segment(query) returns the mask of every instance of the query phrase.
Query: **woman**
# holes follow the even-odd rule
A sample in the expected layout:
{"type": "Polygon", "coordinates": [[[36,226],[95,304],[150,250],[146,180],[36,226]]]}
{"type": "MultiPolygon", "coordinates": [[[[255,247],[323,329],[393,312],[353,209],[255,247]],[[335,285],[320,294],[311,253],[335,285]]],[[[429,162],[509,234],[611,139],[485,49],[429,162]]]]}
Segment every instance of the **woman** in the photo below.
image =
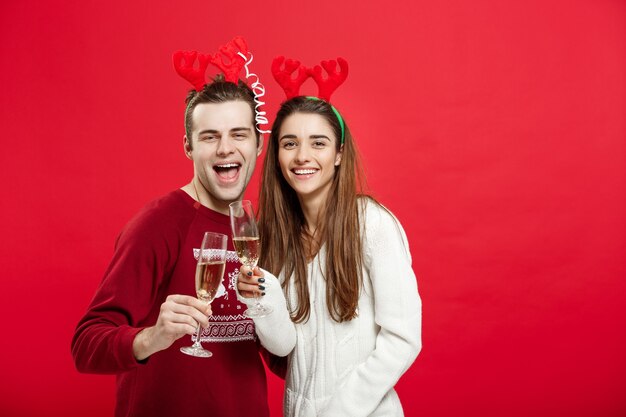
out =
{"type": "MultiPolygon", "coordinates": [[[[358,156],[348,128],[340,122],[340,115],[325,101],[300,95],[283,103],[274,122],[265,160],[259,205],[261,245],[262,250],[259,264],[277,277],[281,283],[297,334],[297,343],[288,358],[283,412],[288,416],[403,416],[402,407],[393,387],[421,350],[421,306],[404,231],[391,213],[370,197],[358,194],[359,172],[358,156]]],[[[240,279],[239,290],[245,296],[256,290],[257,275],[240,279]]]]}

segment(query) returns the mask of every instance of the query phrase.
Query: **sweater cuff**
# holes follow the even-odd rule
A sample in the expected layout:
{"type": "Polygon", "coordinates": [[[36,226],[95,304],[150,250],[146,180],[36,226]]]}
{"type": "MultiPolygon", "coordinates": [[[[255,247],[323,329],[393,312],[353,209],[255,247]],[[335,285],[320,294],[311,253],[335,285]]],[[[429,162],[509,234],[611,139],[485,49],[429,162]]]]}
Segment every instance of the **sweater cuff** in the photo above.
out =
{"type": "MultiPolygon", "coordinates": [[[[257,318],[253,318],[256,333],[260,340],[262,345],[272,354],[282,357],[288,355],[294,348],[296,341],[296,336],[295,327],[291,319],[286,303],[285,297],[279,281],[275,276],[267,271],[262,270],[265,278],[265,296],[261,297],[259,301],[263,304],[272,307],[273,311],[269,315],[257,318]]],[[[248,307],[255,305],[255,298],[242,298],[237,290],[237,298],[248,307]]]]}
{"type": "Polygon", "coordinates": [[[142,331],[145,327],[132,327],[124,325],[119,327],[116,343],[118,346],[117,352],[120,352],[118,359],[119,364],[122,369],[132,369],[138,365],[145,364],[149,358],[139,361],[135,358],[133,351],[133,343],[137,334],[142,331]]]}

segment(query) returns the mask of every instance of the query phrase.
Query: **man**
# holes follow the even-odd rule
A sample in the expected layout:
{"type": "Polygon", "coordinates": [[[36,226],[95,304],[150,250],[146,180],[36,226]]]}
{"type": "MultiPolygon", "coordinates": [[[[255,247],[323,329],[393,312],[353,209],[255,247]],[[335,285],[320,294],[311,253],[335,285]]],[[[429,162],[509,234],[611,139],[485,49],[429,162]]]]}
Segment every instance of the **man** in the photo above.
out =
{"type": "Polygon", "coordinates": [[[190,183],[148,204],[126,226],[118,238],[113,258],[87,312],[78,324],[72,343],[72,353],[79,372],[117,374],[116,416],[269,416],[264,369],[258,353],[260,343],[269,351],[280,356],[288,354],[295,341],[295,332],[286,345],[273,337],[270,328],[280,329],[282,342],[285,333],[293,331],[279,284],[265,290],[267,299],[279,306],[270,317],[250,320],[242,314],[246,307],[238,301],[235,289],[239,264],[230,240],[224,283],[226,292],[209,307],[196,299],[194,281],[196,259],[204,231],[211,231],[230,235],[228,203],[241,199],[262,149],[262,139],[254,126],[254,93],[242,82],[232,83],[218,76],[215,81],[189,94],[185,118],[184,150],[194,167],[194,176],[190,183]],[[198,322],[204,330],[201,339],[213,353],[211,358],[195,358],[181,353],[178,348],[191,344],[190,338],[182,336],[195,334],[198,322]],[[212,314],[210,327],[208,318],[212,314]]]}

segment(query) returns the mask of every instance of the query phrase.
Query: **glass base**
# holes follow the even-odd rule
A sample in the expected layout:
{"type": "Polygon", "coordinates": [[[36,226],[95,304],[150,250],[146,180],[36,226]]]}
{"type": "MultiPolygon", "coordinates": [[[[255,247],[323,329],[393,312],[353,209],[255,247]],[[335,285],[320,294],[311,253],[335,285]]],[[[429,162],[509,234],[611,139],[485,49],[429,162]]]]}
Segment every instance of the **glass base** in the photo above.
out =
{"type": "Polygon", "coordinates": [[[251,307],[248,307],[248,309],[244,311],[244,315],[250,318],[257,318],[264,317],[268,315],[273,312],[273,308],[272,307],[259,304],[251,307]]]}
{"type": "Polygon", "coordinates": [[[180,351],[188,355],[196,357],[207,358],[213,356],[212,352],[206,350],[200,346],[200,347],[189,346],[187,347],[182,347],[181,346],[180,351]]]}

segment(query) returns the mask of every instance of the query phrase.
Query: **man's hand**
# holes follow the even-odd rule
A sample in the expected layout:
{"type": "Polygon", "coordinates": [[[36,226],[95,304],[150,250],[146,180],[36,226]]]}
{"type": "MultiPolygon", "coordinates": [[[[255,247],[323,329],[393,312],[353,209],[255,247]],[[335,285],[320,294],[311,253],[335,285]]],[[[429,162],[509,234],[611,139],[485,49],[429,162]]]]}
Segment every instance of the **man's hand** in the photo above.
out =
{"type": "Polygon", "coordinates": [[[251,298],[255,296],[259,297],[265,294],[265,285],[264,287],[265,280],[264,275],[260,268],[256,267],[252,270],[246,266],[242,266],[238,278],[237,288],[241,296],[247,298],[251,298]]]}
{"type": "Polygon", "coordinates": [[[133,352],[137,360],[142,360],[157,352],[165,349],[172,345],[176,340],[185,335],[194,335],[199,323],[203,328],[208,326],[208,318],[211,314],[211,309],[210,305],[203,302],[194,297],[183,295],[170,295],[161,306],[160,312],[156,324],[143,330],[136,335],[133,344],[133,352]]]}

